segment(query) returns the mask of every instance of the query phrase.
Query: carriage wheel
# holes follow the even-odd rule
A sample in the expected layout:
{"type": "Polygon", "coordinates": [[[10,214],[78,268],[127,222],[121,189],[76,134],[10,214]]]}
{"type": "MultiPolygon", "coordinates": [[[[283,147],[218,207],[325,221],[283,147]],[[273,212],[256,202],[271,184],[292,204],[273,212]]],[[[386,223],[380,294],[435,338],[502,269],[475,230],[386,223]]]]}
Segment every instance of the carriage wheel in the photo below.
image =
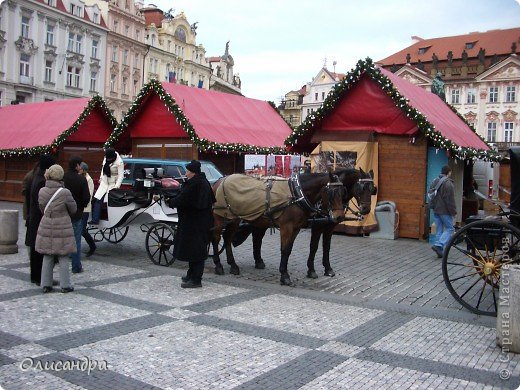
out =
{"type": "Polygon", "coordinates": [[[95,242],[99,242],[103,241],[104,238],[102,230],[100,230],[96,227],[89,225],[87,228],[88,233],[92,236],[95,242]]]}
{"type": "Polygon", "coordinates": [[[510,224],[497,220],[484,220],[470,223],[459,230],[451,239],[446,248],[443,259],[442,268],[444,280],[448,289],[454,298],[466,308],[475,313],[483,315],[496,316],[499,297],[498,293],[501,267],[505,264],[520,264],[520,230],[510,224]]]}
{"type": "Polygon", "coordinates": [[[170,266],[175,260],[173,255],[174,241],[177,230],[176,225],[169,225],[165,223],[158,223],[152,225],[149,229],[146,236],[146,248],[148,255],[153,263],[157,265],[170,266]]]}
{"type": "Polygon", "coordinates": [[[128,232],[129,228],[128,226],[120,228],[118,227],[112,228],[108,228],[103,230],[102,233],[104,239],[111,243],[118,243],[122,241],[126,236],[128,232]]]}

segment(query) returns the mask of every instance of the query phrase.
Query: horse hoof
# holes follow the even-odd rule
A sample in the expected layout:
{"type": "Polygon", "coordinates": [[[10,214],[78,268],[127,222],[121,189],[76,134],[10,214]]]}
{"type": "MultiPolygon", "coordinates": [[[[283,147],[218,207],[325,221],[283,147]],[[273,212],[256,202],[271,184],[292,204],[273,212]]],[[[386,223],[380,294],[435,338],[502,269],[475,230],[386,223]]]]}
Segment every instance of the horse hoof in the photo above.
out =
{"type": "Polygon", "coordinates": [[[324,272],[324,276],[333,277],[335,276],[335,272],[331,269],[332,270],[327,270],[324,272]]]}
{"type": "Polygon", "coordinates": [[[235,275],[240,275],[240,271],[238,267],[234,266],[235,267],[231,267],[230,272],[230,274],[235,275]]]}
{"type": "Polygon", "coordinates": [[[308,278],[317,279],[318,277],[317,273],[314,271],[310,271],[310,269],[307,273],[307,276],[308,278]]]}
{"type": "Polygon", "coordinates": [[[265,269],[265,264],[263,260],[258,260],[260,261],[255,261],[255,268],[258,269],[265,269]]]}
{"type": "Polygon", "coordinates": [[[282,277],[280,280],[280,284],[283,285],[289,286],[293,286],[293,284],[290,278],[291,277],[282,277]]]}
{"type": "Polygon", "coordinates": [[[224,275],[224,271],[223,266],[219,264],[215,266],[215,274],[220,275],[224,275]]]}

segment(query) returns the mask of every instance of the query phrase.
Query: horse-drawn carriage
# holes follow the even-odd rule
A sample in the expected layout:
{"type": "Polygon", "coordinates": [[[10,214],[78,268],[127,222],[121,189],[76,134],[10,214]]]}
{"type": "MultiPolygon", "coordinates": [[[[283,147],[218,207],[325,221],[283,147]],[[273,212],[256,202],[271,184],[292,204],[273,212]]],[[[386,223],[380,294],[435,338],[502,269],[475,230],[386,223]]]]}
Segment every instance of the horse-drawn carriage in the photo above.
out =
{"type": "Polygon", "coordinates": [[[496,201],[501,210],[497,215],[484,218],[474,217],[463,227],[456,232],[445,249],[442,264],[442,269],[444,280],[449,291],[458,302],[471,311],[478,314],[496,316],[499,299],[498,293],[501,270],[504,266],[512,264],[520,264],[520,148],[510,148],[511,188],[511,201],[509,207],[496,201]]]}
{"type": "Polygon", "coordinates": [[[178,220],[177,211],[168,206],[166,199],[175,195],[179,189],[180,184],[172,179],[163,178],[162,168],[144,168],[143,179],[137,179],[133,189],[115,189],[108,192],[107,213],[107,218],[100,220],[98,225],[89,225],[88,229],[95,241],[105,240],[112,243],[119,243],[126,237],[130,225],[140,224],[141,231],[146,233],[145,244],[148,255],[153,263],[160,265],[170,265],[175,261],[172,251],[178,220]]]}

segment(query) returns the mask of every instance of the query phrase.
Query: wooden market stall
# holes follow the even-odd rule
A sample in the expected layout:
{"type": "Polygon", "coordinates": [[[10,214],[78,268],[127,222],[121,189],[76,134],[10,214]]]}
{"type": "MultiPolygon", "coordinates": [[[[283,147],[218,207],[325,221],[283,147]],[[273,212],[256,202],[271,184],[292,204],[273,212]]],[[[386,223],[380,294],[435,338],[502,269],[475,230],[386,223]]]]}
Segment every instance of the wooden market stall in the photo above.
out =
{"type": "Polygon", "coordinates": [[[11,201],[22,201],[21,190],[23,177],[34,165],[38,161],[41,154],[50,153],[56,156],[58,163],[67,169],[70,156],[75,155],[81,155],[90,167],[90,173],[94,178],[98,178],[103,156],[103,145],[113,131],[117,123],[115,119],[108,109],[103,99],[97,95],[92,98],[83,98],[6,106],[0,108],[0,200],[11,201]]]}
{"type": "MultiPolygon", "coordinates": [[[[392,201],[397,205],[399,223],[397,227],[399,237],[422,238],[427,234],[428,209],[425,203],[426,187],[440,171],[440,166],[449,163],[452,167],[460,195],[459,211],[462,207],[462,181],[464,161],[479,158],[492,159],[497,158],[488,146],[453,108],[430,92],[375,66],[370,60],[358,62],[356,67],[341,82],[336,85],[318,110],[310,114],[306,119],[285,141],[291,151],[311,153],[313,157],[313,169],[330,165],[335,167],[350,163],[365,170],[373,169],[378,188],[377,201],[392,201]]],[[[352,225],[361,233],[367,233],[373,230],[374,219],[368,219],[362,224],[348,223],[343,225],[347,233],[352,225]]]]}
{"type": "Polygon", "coordinates": [[[116,140],[131,139],[131,156],[168,159],[198,159],[212,161],[225,174],[243,171],[243,154],[254,154],[285,153],[284,141],[292,130],[275,109],[267,102],[235,95],[195,88],[173,83],[160,83],[153,79],[143,87],[132,106],[120,123],[117,129],[108,141],[107,145],[116,140]]]}

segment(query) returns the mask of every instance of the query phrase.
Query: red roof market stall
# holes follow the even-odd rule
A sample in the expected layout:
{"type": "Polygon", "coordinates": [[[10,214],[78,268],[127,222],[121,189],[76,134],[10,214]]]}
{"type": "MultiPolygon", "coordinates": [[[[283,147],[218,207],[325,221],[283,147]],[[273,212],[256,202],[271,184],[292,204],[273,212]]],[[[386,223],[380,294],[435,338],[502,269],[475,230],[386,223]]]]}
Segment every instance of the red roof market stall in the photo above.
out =
{"type": "Polygon", "coordinates": [[[189,159],[195,158],[212,161],[225,173],[231,173],[243,169],[243,159],[238,157],[239,154],[253,154],[284,153],[284,141],[291,132],[291,128],[268,102],[219,92],[190,87],[173,83],[161,83],[152,79],[140,92],[133,105],[107,143],[120,139],[129,138],[132,144],[132,156],[137,157],[170,158],[189,159]]]}
{"type": "MultiPolygon", "coordinates": [[[[425,192],[431,170],[428,149],[448,155],[452,164],[457,160],[470,160],[480,158],[492,160],[499,158],[454,109],[435,95],[398,77],[387,71],[374,66],[371,60],[360,61],[343,81],[337,84],[319,109],[313,113],[287,138],[286,143],[291,151],[313,153],[316,168],[325,161],[333,165],[343,161],[351,161],[365,170],[374,169],[378,186],[377,201],[395,201],[399,214],[399,237],[422,238],[426,232],[425,192]]],[[[374,230],[375,219],[367,219],[363,225],[347,224],[344,231],[364,233],[374,230]]]]}
{"type": "Polygon", "coordinates": [[[30,170],[41,154],[50,153],[56,156],[59,163],[66,169],[70,155],[80,154],[90,166],[93,177],[100,168],[103,155],[102,147],[116,126],[116,120],[109,111],[101,97],[97,96],[90,98],[83,98],[6,106],[0,108],[0,200],[21,201],[21,182],[26,172],[30,170]]]}

